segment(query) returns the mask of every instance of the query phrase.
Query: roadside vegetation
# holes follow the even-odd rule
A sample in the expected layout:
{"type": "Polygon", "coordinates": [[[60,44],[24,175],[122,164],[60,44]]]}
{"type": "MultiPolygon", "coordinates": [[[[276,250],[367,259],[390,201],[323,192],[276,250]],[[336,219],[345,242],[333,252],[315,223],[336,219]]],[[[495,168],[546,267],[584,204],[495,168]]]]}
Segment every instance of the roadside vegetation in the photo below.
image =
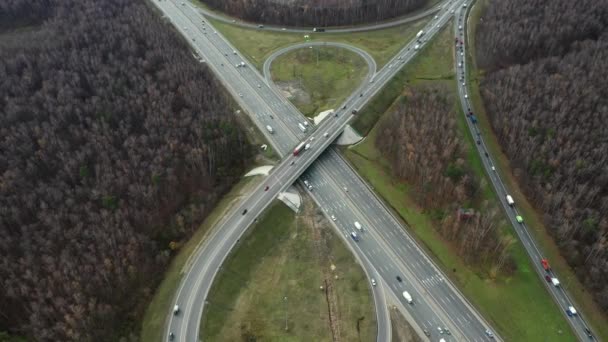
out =
{"type": "Polygon", "coordinates": [[[342,34],[322,33],[294,33],[266,31],[262,29],[248,29],[210,19],[209,20],[234,46],[260,70],[265,59],[273,52],[282,47],[297,43],[306,42],[304,35],[308,35],[310,41],[322,41],[347,43],[365,50],[375,59],[380,68],[416,35],[422,26],[429,20],[425,18],[418,21],[387,29],[374,31],[342,34]]]}
{"type": "Polygon", "coordinates": [[[332,0],[319,0],[312,2],[305,0],[294,0],[287,2],[268,0],[257,0],[253,3],[247,0],[235,0],[231,1],[217,0],[201,0],[201,2],[212,8],[240,18],[249,21],[278,25],[286,25],[300,27],[305,26],[316,27],[354,25],[364,23],[372,23],[397,17],[422,8],[432,0],[369,0],[362,2],[336,2],[332,0]]]}
{"type": "Polygon", "coordinates": [[[272,79],[288,98],[304,115],[312,117],[322,111],[333,108],[337,108],[361,83],[368,72],[368,67],[364,60],[357,54],[348,50],[339,48],[314,46],[316,47],[295,50],[278,57],[273,63],[271,69],[272,79]]]}
{"type": "Polygon", "coordinates": [[[176,246],[176,254],[164,275],[163,279],[155,292],[142,320],[140,337],[140,341],[160,342],[164,342],[164,334],[165,322],[173,307],[173,301],[179,287],[180,282],[183,276],[188,270],[188,264],[194,256],[195,252],[199,248],[213,228],[221,219],[242,197],[247,195],[263,178],[259,176],[253,176],[251,177],[245,177],[230,190],[221,200],[198,228],[190,239],[182,245],[176,246]]]}
{"type": "MultiPolygon", "coordinates": [[[[542,211],[535,208],[528,199],[521,188],[519,178],[524,170],[520,168],[513,166],[495,135],[481,97],[480,84],[484,79],[486,71],[477,67],[476,55],[469,50],[467,57],[473,67],[468,69],[470,82],[468,86],[470,99],[473,103],[475,113],[479,120],[478,126],[482,132],[486,145],[492,156],[503,181],[510,190],[518,208],[522,212],[529,230],[550,262],[552,267],[560,277],[562,284],[573,296],[585,317],[599,335],[599,340],[608,340],[608,318],[595,301],[591,294],[577,277],[575,272],[562,255],[560,248],[545,226],[542,211]]],[[[477,1],[470,14],[468,41],[471,46],[476,46],[477,28],[485,7],[489,4],[488,0],[477,1]]]]}
{"type": "MultiPolygon", "coordinates": [[[[584,1],[575,2],[555,1],[541,11],[534,10],[531,3],[524,1],[506,1],[502,3],[488,3],[482,23],[475,23],[471,37],[477,41],[475,55],[469,57],[481,67],[472,97],[487,133],[490,150],[497,156],[504,180],[512,190],[512,194],[527,223],[564,285],[574,297],[582,312],[602,340],[608,340],[608,286],[605,280],[608,274],[605,236],[608,231],[605,171],[607,111],[600,109],[606,107],[605,73],[608,47],[607,4],[584,1]],[[516,23],[524,22],[537,28],[531,35],[516,23]],[[504,32],[504,27],[518,27],[504,32]],[[522,99],[510,103],[511,98],[522,99]],[[502,46],[498,50],[492,51],[495,46],[502,46]],[[527,35],[525,40],[520,38],[523,34],[527,35]]],[[[476,10],[478,16],[482,15],[480,8],[476,10]]]]}
{"type": "Polygon", "coordinates": [[[193,58],[191,50],[171,26],[144,2],[119,0],[10,0],[0,2],[0,161],[1,254],[0,273],[0,327],[34,341],[117,341],[130,339],[139,333],[142,316],[180,244],[188,240],[212,209],[240,178],[255,155],[234,115],[229,97],[206,66],[193,58]]]}
{"type": "MultiPolygon", "coordinates": [[[[457,91],[454,77],[452,25],[448,25],[388,86],[387,92],[376,97],[371,104],[362,110],[354,125],[363,131],[370,130],[365,141],[345,151],[346,156],[360,173],[384,199],[407,223],[415,235],[435,258],[444,270],[455,282],[467,297],[491,322],[505,340],[522,341],[535,340],[570,341],[574,338],[567,323],[546,291],[538,276],[534,273],[524,249],[506,224],[500,211],[488,221],[498,238],[508,244],[504,261],[513,264],[507,269],[497,267],[496,261],[476,260],[467,254],[458,238],[447,238],[452,231],[444,228],[456,208],[449,205],[437,207],[425,201],[427,194],[447,185],[428,182],[421,188],[419,183],[408,182],[407,178],[412,177],[411,171],[404,170],[401,176],[394,174],[401,169],[390,161],[390,152],[381,149],[377,142],[387,138],[380,127],[392,126],[385,121],[391,119],[390,115],[413,100],[418,92],[439,91],[443,94],[434,101],[448,101],[454,125],[446,125],[457,132],[453,139],[460,139],[461,152],[456,154],[464,163],[453,160],[445,170],[446,180],[467,177],[476,179],[474,187],[462,186],[460,191],[455,192],[457,198],[468,193],[471,197],[461,203],[464,208],[473,208],[481,215],[498,208],[497,200],[474,149],[475,142],[468,132],[463,114],[457,103],[457,91]]],[[[409,132],[419,139],[433,139],[435,132],[426,131],[421,133],[409,132]]],[[[417,159],[411,159],[405,154],[401,163],[414,163],[417,159]]],[[[412,153],[421,153],[424,147],[415,148],[414,143],[412,153]]],[[[444,151],[435,151],[449,158],[454,156],[444,151]]],[[[425,107],[421,105],[410,109],[423,111],[425,107]]],[[[426,111],[416,114],[420,116],[430,115],[426,111]]],[[[397,137],[393,144],[401,144],[397,137]]],[[[384,140],[385,149],[391,147],[384,140]]],[[[428,167],[421,164],[415,167],[428,167]]]]}
{"type": "Polygon", "coordinates": [[[369,285],[364,273],[342,241],[334,232],[320,211],[306,199],[304,213],[296,215],[286,206],[279,202],[270,207],[258,222],[239,243],[222,267],[212,287],[202,322],[201,339],[213,341],[265,340],[272,341],[330,341],[336,339],[347,341],[372,341],[376,335],[376,319],[369,285]]]}

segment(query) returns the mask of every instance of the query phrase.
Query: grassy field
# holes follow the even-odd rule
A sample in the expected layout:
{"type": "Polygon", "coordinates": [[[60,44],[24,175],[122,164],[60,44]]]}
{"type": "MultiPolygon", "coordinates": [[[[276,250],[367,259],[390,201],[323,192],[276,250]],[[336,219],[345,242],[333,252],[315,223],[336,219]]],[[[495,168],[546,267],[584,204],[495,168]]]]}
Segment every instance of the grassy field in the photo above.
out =
{"type": "MultiPolygon", "coordinates": [[[[469,94],[474,107],[475,113],[479,120],[479,126],[487,146],[492,156],[503,181],[510,190],[515,202],[522,213],[528,227],[533,236],[551,262],[552,267],[561,278],[562,284],[573,296],[588,321],[599,335],[600,340],[608,341],[608,318],[595,303],[590,294],[586,292],[584,286],[579,282],[574,273],[560,253],[558,248],[553,239],[547,232],[542,220],[542,213],[536,210],[527,200],[516,179],[513,174],[513,170],[508,158],[503,152],[491,127],[489,119],[482,102],[479,86],[484,74],[483,70],[475,68],[469,68],[469,94]]],[[[475,46],[475,30],[483,9],[487,4],[489,0],[479,0],[473,7],[470,14],[468,38],[469,46],[475,46]]],[[[475,55],[469,52],[467,58],[470,65],[476,66],[475,55]]]]}
{"type": "MultiPolygon", "coordinates": [[[[347,43],[363,49],[373,56],[380,68],[408,42],[413,39],[415,35],[424,25],[428,19],[422,20],[388,29],[375,31],[344,34],[320,33],[307,33],[312,41],[326,41],[347,43]]],[[[260,70],[265,59],[275,50],[288,45],[304,42],[304,34],[288,33],[267,31],[256,29],[248,29],[216,21],[210,20],[213,25],[247,58],[260,70]]]]}
{"type": "Polygon", "coordinates": [[[212,228],[232,206],[239,199],[245,194],[263,178],[260,177],[246,177],[236,185],[233,188],[218,204],[188,242],[180,248],[178,253],[165,273],[165,277],[159,286],[143,317],[140,338],[141,341],[164,341],[163,336],[163,332],[165,321],[173,306],[173,299],[177,292],[179,284],[186,270],[188,261],[199,245],[205,238],[212,228]]]}
{"type": "MultiPolygon", "coordinates": [[[[406,222],[417,237],[455,282],[467,297],[498,330],[505,340],[520,341],[548,340],[553,341],[572,341],[574,338],[567,323],[546,291],[538,276],[534,273],[529,260],[521,244],[513,238],[512,254],[518,266],[518,270],[512,277],[496,276],[486,270],[474,268],[464,264],[449,241],[445,241],[433,228],[433,222],[428,214],[413,201],[407,184],[396,180],[391,175],[389,165],[374,145],[377,130],[373,129],[374,119],[379,117],[397,101],[399,95],[411,89],[431,82],[445,85],[454,101],[454,112],[458,117],[458,126],[463,135],[467,135],[469,165],[482,179],[482,199],[496,203],[496,197],[486,178],[479,157],[475,152],[473,139],[467,131],[463,116],[456,104],[456,87],[453,71],[453,59],[449,57],[453,55],[452,36],[452,26],[448,25],[446,29],[409,65],[401,72],[396,81],[389,85],[394,96],[379,96],[361,114],[368,117],[359,118],[361,127],[371,129],[368,138],[362,143],[346,151],[346,155],[358,171],[406,222]]],[[[513,236],[513,232],[507,228],[504,233],[513,236]]]]}
{"type": "Polygon", "coordinates": [[[328,278],[332,285],[333,300],[339,313],[339,323],[336,330],[343,341],[372,341],[376,333],[375,317],[370,291],[364,274],[349,252],[328,226],[327,222],[321,225],[320,212],[295,216],[291,210],[281,203],[276,203],[265,213],[263,217],[252,229],[225,263],[214,284],[209,297],[209,305],[202,322],[202,340],[217,341],[256,340],[271,341],[332,341],[328,315],[328,301],[325,292],[319,289],[328,278]],[[357,321],[360,317],[359,328],[358,334],[357,321]]]}
{"type": "Polygon", "coordinates": [[[291,100],[294,104],[304,115],[313,116],[324,110],[338,107],[361,83],[368,71],[367,64],[359,55],[344,49],[329,47],[314,47],[292,51],[279,57],[273,62],[271,71],[274,82],[286,82],[305,91],[310,97],[305,99],[295,95],[291,100]]]}

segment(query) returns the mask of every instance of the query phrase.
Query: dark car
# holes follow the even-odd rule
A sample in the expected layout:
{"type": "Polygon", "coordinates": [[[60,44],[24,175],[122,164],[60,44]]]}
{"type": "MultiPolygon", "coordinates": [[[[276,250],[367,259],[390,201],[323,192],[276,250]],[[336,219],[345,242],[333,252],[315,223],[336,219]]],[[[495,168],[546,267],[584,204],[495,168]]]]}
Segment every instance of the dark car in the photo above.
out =
{"type": "Polygon", "coordinates": [[[242,213],[242,215],[245,215],[247,213],[247,209],[244,209],[242,213]]]}
{"type": "Polygon", "coordinates": [[[402,278],[400,276],[396,276],[396,278],[398,282],[402,282],[402,278]]]}
{"type": "Polygon", "coordinates": [[[584,330],[587,336],[589,337],[593,337],[591,332],[588,328],[584,328],[584,330]]]}
{"type": "Polygon", "coordinates": [[[352,110],[352,114],[357,114],[357,110],[352,110]]]}
{"type": "Polygon", "coordinates": [[[430,332],[427,330],[423,330],[424,333],[427,337],[430,336],[430,332]]]}
{"type": "Polygon", "coordinates": [[[173,341],[174,337],[174,333],[172,332],[170,332],[168,336],[169,341],[173,341]]]}
{"type": "Polygon", "coordinates": [[[267,191],[269,188],[269,186],[267,185],[264,190],[265,191],[267,191]]]}
{"type": "Polygon", "coordinates": [[[547,282],[551,282],[552,281],[550,276],[549,275],[545,275],[545,278],[547,282]]]}

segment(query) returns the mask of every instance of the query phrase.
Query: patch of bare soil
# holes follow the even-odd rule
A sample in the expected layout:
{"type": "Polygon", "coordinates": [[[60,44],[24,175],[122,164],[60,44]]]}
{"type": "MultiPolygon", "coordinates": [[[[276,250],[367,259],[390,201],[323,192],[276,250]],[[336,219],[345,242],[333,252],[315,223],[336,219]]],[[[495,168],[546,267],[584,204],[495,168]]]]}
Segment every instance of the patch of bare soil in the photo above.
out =
{"type": "Polygon", "coordinates": [[[311,200],[307,197],[303,203],[303,212],[301,218],[305,223],[305,226],[310,227],[312,234],[312,240],[316,253],[318,263],[323,274],[323,284],[326,300],[328,307],[328,315],[327,319],[332,335],[332,340],[335,342],[341,341],[340,334],[340,314],[338,304],[338,300],[334,280],[338,277],[335,271],[336,268],[333,263],[327,239],[331,237],[329,230],[331,228],[320,210],[314,206],[311,200]]]}
{"type": "Polygon", "coordinates": [[[399,311],[395,309],[391,309],[390,313],[392,332],[392,342],[421,342],[422,340],[411,326],[399,311]]]}
{"type": "Polygon", "coordinates": [[[303,104],[311,104],[311,95],[307,93],[300,80],[293,80],[291,81],[284,81],[276,82],[277,87],[279,88],[282,93],[288,100],[303,104]]]}

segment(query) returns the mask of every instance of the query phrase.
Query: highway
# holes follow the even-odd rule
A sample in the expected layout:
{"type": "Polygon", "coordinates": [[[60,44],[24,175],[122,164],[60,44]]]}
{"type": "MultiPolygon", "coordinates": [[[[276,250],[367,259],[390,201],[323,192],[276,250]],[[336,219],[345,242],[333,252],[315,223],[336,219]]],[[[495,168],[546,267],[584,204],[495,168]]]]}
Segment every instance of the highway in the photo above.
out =
{"type": "MultiPolygon", "coordinates": [[[[466,60],[466,44],[457,44],[461,49],[456,48],[455,67],[457,71],[459,97],[463,112],[466,118],[467,125],[476,142],[477,149],[485,169],[500,201],[507,217],[532,261],[532,265],[563,314],[580,340],[596,340],[590,326],[588,326],[577,306],[562,285],[556,287],[550,282],[545,280],[545,276],[558,278],[553,270],[548,272],[542,267],[541,260],[545,258],[530,234],[524,221],[519,223],[516,217],[524,215],[518,211],[517,205],[510,206],[505,197],[510,193],[501,179],[478,126],[468,114],[472,107],[468,97],[466,86],[468,82],[466,60]],[[577,309],[578,314],[571,317],[567,315],[566,311],[571,305],[577,309]]],[[[460,9],[456,15],[456,19],[454,23],[454,31],[462,43],[466,42],[466,10],[460,9]]]]}
{"type": "MultiPolygon", "coordinates": [[[[304,119],[291,104],[280,97],[246,61],[244,67],[234,66],[243,60],[225,40],[188,5],[164,1],[154,2],[187,38],[245,110],[249,112],[253,120],[281,155],[287,155],[263,184],[271,188],[264,192],[261,185],[220,223],[214,234],[197,254],[181,285],[175,302],[183,308],[180,316],[171,316],[168,329],[181,341],[196,341],[204,301],[217,270],[237,239],[278,193],[294,182],[340,133],[352,116],[350,111],[361,108],[396,73],[398,69],[415,55],[414,43],[409,44],[384,68],[362,85],[357,93],[346,101],[345,109],[338,112],[338,116],[325,119],[316,130],[316,137],[310,149],[297,158],[289,154],[294,145],[306,136],[297,127],[304,119]],[[271,135],[263,128],[270,123],[277,131],[271,135]],[[321,137],[324,132],[330,135],[326,138],[321,137]]],[[[390,291],[393,299],[398,299],[401,311],[421,329],[428,329],[434,340],[439,338],[438,327],[452,330],[452,336],[440,335],[447,340],[487,340],[485,333],[488,325],[438,269],[373,193],[334,150],[330,149],[302,176],[313,183],[315,189],[310,193],[328,216],[334,211],[337,219],[334,223],[344,237],[354,229],[352,223],[357,220],[365,226],[360,243],[347,240],[360,260],[370,260],[376,269],[367,272],[378,279],[383,289],[390,291]],[[408,305],[400,294],[405,289],[414,297],[414,306],[408,305]],[[399,274],[404,280],[400,283],[394,278],[399,274]]],[[[456,2],[426,27],[423,43],[451,18],[451,12],[462,3],[456,2]]],[[[379,341],[387,338],[382,336],[382,315],[378,315],[379,341]]]]}

